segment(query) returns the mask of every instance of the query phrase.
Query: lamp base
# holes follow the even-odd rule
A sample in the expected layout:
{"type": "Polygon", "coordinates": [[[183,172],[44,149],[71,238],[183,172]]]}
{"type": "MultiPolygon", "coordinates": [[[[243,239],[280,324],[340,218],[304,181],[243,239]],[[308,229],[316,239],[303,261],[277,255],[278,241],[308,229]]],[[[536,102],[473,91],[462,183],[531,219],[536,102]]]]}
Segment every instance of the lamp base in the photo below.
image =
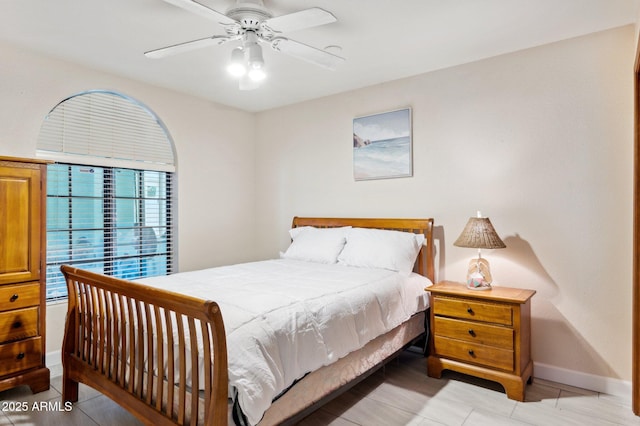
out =
{"type": "Polygon", "coordinates": [[[490,271],[489,262],[483,258],[477,258],[470,261],[467,274],[467,288],[474,290],[490,290],[492,279],[490,271]]]}

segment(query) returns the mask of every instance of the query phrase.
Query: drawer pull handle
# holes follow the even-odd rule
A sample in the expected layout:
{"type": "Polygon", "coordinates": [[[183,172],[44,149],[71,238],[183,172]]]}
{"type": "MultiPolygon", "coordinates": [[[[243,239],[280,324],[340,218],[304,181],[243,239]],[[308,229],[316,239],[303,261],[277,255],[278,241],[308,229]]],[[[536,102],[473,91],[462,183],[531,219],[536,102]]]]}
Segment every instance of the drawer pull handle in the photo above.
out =
{"type": "Polygon", "coordinates": [[[23,324],[22,323],[21,321],[17,321],[12,324],[12,328],[16,329],[21,328],[23,324]]]}
{"type": "Polygon", "coordinates": [[[19,295],[17,294],[13,294],[10,299],[10,302],[15,302],[19,297],[19,295]]]}
{"type": "Polygon", "coordinates": [[[473,349],[469,349],[468,352],[469,355],[473,357],[475,356],[474,350],[473,349]]]}
{"type": "Polygon", "coordinates": [[[470,306],[469,308],[468,306],[467,311],[470,315],[474,315],[472,314],[474,313],[472,308],[470,306]]]}
{"type": "Polygon", "coordinates": [[[469,335],[476,337],[474,336],[476,335],[474,330],[473,329],[469,329],[468,331],[469,335]]]}
{"type": "Polygon", "coordinates": [[[17,360],[21,360],[25,357],[25,353],[24,352],[20,352],[17,356],[17,358],[16,356],[17,360]]]}

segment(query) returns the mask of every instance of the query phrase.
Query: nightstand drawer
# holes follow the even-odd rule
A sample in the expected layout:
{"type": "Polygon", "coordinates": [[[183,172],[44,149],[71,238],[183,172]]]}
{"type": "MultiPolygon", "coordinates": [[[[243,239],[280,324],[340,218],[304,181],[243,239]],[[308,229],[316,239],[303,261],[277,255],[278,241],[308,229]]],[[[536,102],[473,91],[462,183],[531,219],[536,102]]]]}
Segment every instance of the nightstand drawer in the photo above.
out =
{"type": "Polygon", "coordinates": [[[36,336],[38,333],[38,307],[34,307],[30,308],[20,309],[0,313],[0,343],[23,339],[36,336]]]}
{"type": "Polygon", "coordinates": [[[510,328],[501,326],[497,326],[481,323],[441,317],[435,317],[435,333],[441,336],[471,342],[478,344],[487,345],[509,350],[514,350],[514,330],[510,328]]]}
{"type": "Polygon", "coordinates": [[[494,323],[498,324],[509,325],[513,325],[513,314],[511,306],[505,305],[487,303],[483,303],[466,300],[434,296],[434,315],[436,315],[494,323]]]}
{"type": "Polygon", "coordinates": [[[514,351],[490,346],[465,342],[436,335],[434,338],[434,349],[436,354],[442,356],[460,360],[464,362],[477,364],[506,371],[512,371],[514,367],[514,351]]]}
{"type": "Polygon", "coordinates": [[[40,337],[33,338],[12,343],[0,345],[0,375],[6,375],[39,366],[42,362],[42,346],[40,337]]]}
{"type": "Polygon", "coordinates": [[[0,311],[4,311],[39,305],[40,301],[40,284],[36,282],[37,283],[32,283],[13,285],[6,285],[0,286],[0,311]]]}

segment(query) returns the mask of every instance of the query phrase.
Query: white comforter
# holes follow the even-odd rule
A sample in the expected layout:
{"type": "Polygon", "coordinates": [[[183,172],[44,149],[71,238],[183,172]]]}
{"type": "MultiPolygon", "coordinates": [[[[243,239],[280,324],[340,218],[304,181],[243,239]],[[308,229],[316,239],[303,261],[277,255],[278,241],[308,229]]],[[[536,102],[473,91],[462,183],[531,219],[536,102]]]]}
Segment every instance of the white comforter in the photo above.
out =
{"type": "Polygon", "coordinates": [[[274,398],[307,373],[333,362],[404,322],[412,315],[428,308],[428,298],[424,288],[431,284],[429,280],[417,274],[406,275],[382,269],[370,269],[280,259],[201,270],[139,280],[145,284],[215,301],[219,304],[224,321],[227,338],[230,396],[236,392],[240,407],[251,425],[257,424],[274,398]]]}

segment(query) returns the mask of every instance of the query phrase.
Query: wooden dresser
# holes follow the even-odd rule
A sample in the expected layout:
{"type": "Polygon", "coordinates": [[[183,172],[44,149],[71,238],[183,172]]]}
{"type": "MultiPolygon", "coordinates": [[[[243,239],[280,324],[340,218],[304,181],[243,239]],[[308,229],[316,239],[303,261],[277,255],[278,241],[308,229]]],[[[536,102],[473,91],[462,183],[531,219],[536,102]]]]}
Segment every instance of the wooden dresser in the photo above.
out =
{"type": "Polygon", "coordinates": [[[45,365],[45,304],[46,196],[46,162],[0,156],[0,391],[21,385],[29,385],[33,393],[49,389],[50,375],[45,365]]]}
{"type": "Polygon", "coordinates": [[[464,284],[444,281],[426,289],[431,293],[430,336],[430,353],[427,364],[429,377],[440,378],[443,370],[451,370],[498,382],[503,386],[508,397],[520,401],[524,401],[526,382],[531,379],[533,372],[533,363],[531,357],[530,330],[530,301],[535,292],[531,290],[502,287],[494,287],[490,290],[481,291],[468,289],[464,284]]]}

